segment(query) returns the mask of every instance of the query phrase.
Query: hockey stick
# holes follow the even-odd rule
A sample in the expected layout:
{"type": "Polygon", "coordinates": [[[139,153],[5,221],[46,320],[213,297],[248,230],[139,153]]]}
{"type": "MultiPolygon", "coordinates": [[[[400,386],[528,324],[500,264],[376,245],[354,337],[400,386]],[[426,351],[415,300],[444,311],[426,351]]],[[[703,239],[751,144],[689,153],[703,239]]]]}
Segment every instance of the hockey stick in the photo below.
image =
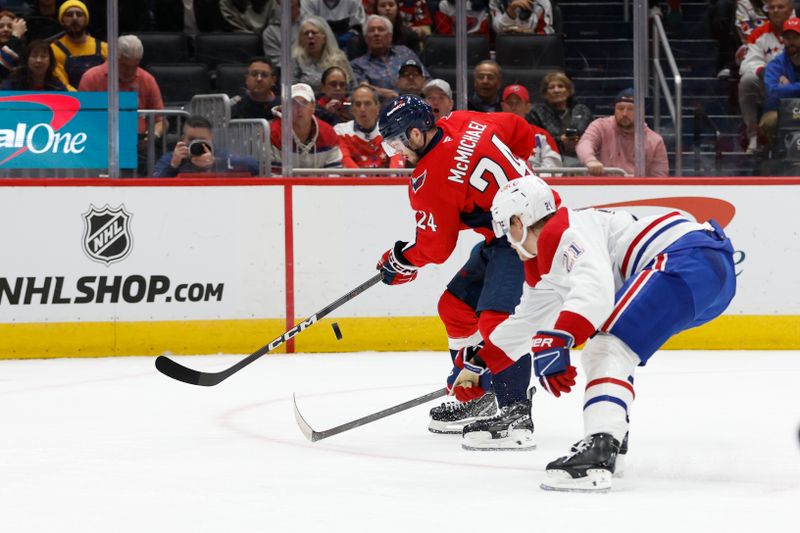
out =
{"type": "Polygon", "coordinates": [[[158,370],[169,377],[189,384],[203,386],[215,386],[262,356],[272,351],[345,303],[351,300],[366,290],[382,280],[382,274],[379,273],[316,313],[296,325],[253,353],[229,368],[219,372],[203,372],[188,368],[163,355],[158,356],[154,364],[158,370]]]}
{"type": "Polygon", "coordinates": [[[446,395],[446,389],[442,388],[433,392],[366,416],[326,430],[320,431],[315,431],[305,420],[299,411],[296,401],[296,397],[293,394],[294,412],[296,421],[301,431],[309,441],[315,442],[347,431],[395,414],[446,395]]]}

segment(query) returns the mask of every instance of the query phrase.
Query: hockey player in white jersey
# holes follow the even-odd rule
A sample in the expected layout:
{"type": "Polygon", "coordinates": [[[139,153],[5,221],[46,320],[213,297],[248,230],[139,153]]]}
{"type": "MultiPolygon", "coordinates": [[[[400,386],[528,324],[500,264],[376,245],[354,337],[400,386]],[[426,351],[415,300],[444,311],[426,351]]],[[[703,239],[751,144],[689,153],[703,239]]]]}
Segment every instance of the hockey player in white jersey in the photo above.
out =
{"type": "MultiPolygon", "coordinates": [[[[533,370],[543,388],[556,396],[571,391],[577,372],[570,360],[570,348],[586,342],[581,358],[587,384],[584,395],[584,436],[566,455],[548,464],[544,490],[609,491],[621,445],[626,444],[630,409],[634,396],[633,377],[636,366],[642,366],[674,333],[706,323],[722,313],[736,293],[732,244],[714,220],[700,225],[675,211],[639,219],[628,213],[593,209],[575,210],[557,206],[551,188],[537,177],[524,177],[511,181],[501,188],[493,200],[491,209],[496,235],[506,236],[525,265],[526,280],[521,301],[513,314],[491,333],[490,341],[512,359],[533,353],[533,370]]],[[[508,435],[484,431],[478,422],[464,428],[463,439],[474,447],[493,447],[495,439],[508,439],[508,435]]]]}

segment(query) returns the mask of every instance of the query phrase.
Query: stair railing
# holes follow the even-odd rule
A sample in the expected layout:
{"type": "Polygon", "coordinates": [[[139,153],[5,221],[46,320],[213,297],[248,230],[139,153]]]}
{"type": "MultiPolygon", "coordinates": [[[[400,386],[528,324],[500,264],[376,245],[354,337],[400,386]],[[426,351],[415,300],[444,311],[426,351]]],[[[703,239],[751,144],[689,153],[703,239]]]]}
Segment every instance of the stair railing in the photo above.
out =
{"type": "Polygon", "coordinates": [[[675,159],[674,164],[676,177],[682,175],[682,78],[679,72],[667,37],[660,16],[652,16],[653,52],[653,113],[654,127],[655,131],[659,131],[661,114],[660,104],[661,92],[663,91],[668,109],[674,124],[675,138],[675,159]],[[660,55],[662,46],[674,81],[675,91],[674,101],[660,62],[660,55]]]}

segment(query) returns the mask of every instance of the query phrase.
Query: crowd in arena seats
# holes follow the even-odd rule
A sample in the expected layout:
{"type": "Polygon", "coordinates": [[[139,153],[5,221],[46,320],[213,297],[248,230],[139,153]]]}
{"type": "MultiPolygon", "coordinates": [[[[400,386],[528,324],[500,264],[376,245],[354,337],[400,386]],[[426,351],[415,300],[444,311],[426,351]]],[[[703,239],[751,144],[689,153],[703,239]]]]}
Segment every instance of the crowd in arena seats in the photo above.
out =
{"type": "Polygon", "coordinates": [[[800,98],[800,85],[796,74],[800,60],[799,46],[800,24],[793,0],[719,0],[711,3],[705,16],[710,36],[717,40],[719,53],[717,62],[718,78],[735,80],[738,85],[738,103],[742,116],[744,139],[743,145],[747,153],[762,156],[779,156],[786,149],[776,142],[781,99],[800,98]]]}
{"type": "MultiPolygon", "coordinates": [[[[404,162],[383,152],[376,120],[381,107],[399,94],[415,94],[429,101],[438,120],[456,107],[455,0],[291,0],[291,42],[282,42],[280,0],[123,0],[119,1],[119,88],[139,92],[139,109],[186,107],[195,94],[224,93],[230,97],[230,119],[266,119],[270,124],[273,171],[279,171],[282,121],[291,119],[294,139],[295,167],[349,166],[399,168],[404,162]],[[281,53],[289,46],[292,66],[282,69],[292,75],[293,117],[280,116],[281,53]]],[[[538,129],[541,141],[530,162],[536,166],[581,166],[576,146],[594,117],[591,110],[577,101],[573,85],[565,70],[562,37],[558,31],[559,10],[555,0],[466,0],[468,34],[468,109],[486,112],[506,111],[519,114],[538,129]]],[[[22,9],[0,12],[0,82],[4,90],[104,90],[108,74],[104,0],[32,0],[22,9]]],[[[171,134],[175,149],[164,154],[156,168],[161,177],[216,168],[214,163],[204,166],[204,154],[188,154],[187,131],[212,136],[213,121],[207,129],[193,116],[192,125],[171,134]]],[[[169,122],[159,117],[151,134],[159,138],[169,133],[169,122]]],[[[142,150],[146,139],[146,124],[143,118],[138,125],[142,150]]]]}

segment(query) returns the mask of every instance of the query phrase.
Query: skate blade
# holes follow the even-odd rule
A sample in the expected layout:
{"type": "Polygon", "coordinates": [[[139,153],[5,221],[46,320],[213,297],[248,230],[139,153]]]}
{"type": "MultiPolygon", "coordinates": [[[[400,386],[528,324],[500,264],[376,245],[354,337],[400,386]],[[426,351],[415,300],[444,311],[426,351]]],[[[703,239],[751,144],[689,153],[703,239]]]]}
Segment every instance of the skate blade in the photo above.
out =
{"type": "Polygon", "coordinates": [[[613,475],[610,471],[603,469],[588,469],[586,477],[576,478],[572,478],[566,471],[560,470],[547,471],[547,480],[540,484],[540,489],[548,491],[574,492],[585,493],[606,493],[610,491],[612,487],[611,483],[613,475]]]}
{"type": "Polygon", "coordinates": [[[531,433],[517,434],[498,439],[491,439],[490,434],[486,432],[480,432],[473,437],[464,437],[462,444],[462,449],[470,451],[528,451],[536,449],[536,443],[531,433]]]}
{"type": "Polygon", "coordinates": [[[492,416],[480,416],[478,417],[473,417],[456,422],[441,422],[433,420],[430,421],[428,428],[430,432],[438,434],[462,434],[464,427],[471,423],[489,418],[492,416]]]}

